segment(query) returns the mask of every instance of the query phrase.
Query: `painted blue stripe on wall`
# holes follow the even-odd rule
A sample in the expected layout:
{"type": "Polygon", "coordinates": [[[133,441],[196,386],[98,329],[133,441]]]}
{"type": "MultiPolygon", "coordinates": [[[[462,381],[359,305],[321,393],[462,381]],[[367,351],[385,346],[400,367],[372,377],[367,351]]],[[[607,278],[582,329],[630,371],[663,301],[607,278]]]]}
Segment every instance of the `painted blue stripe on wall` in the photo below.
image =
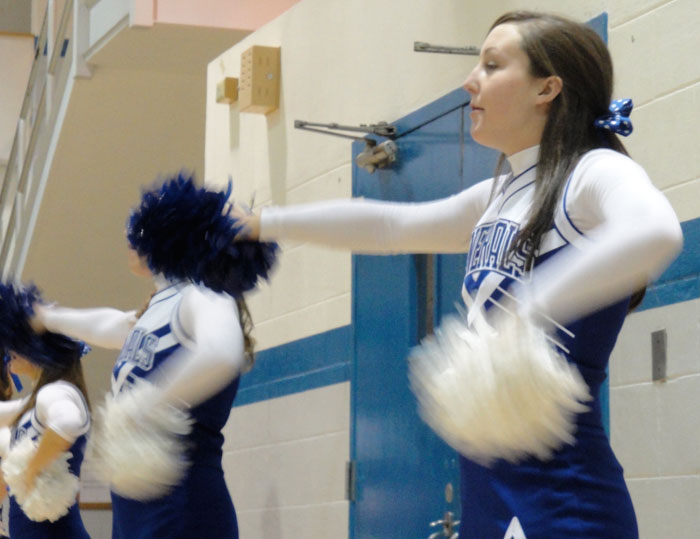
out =
{"type": "Polygon", "coordinates": [[[234,405],[239,406],[347,381],[350,379],[350,368],[353,352],[353,339],[352,326],[346,326],[258,352],[254,369],[243,376],[234,405]]]}
{"type": "Polygon", "coordinates": [[[670,266],[653,284],[648,287],[644,300],[638,310],[645,310],[700,298],[700,218],[681,223],[684,237],[684,245],[683,250],[676,260],[670,266]]]}

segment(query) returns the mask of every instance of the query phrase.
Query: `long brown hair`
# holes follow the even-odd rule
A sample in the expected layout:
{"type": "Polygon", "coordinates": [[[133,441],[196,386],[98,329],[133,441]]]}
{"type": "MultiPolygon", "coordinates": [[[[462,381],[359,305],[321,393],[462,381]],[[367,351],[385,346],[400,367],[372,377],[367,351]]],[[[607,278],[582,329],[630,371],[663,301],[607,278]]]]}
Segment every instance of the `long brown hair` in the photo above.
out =
{"type": "MultiPolygon", "coordinates": [[[[41,388],[51,383],[58,381],[65,381],[70,383],[77,387],[84,397],[89,412],[91,408],[81,362],[82,351],[83,349],[82,343],[76,342],[74,347],[67,351],[63,349],[63,357],[57,358],[57,361],[51,365],[42,365],[33,362],[31,357],[26,357],[27,360],[42,368],[39,378],[34,386],[27,402],[15,419],[15,425],[19,424],[19,422],[24,414],[35,407],[37,395],[41,388]]],[[[47,331],[42,335],[42,339],[49,342],[55,339],[59,339],[63,341],[68,341],[67,337],[47,331]]]]}
{"type": "Polygon", "coordinates": [[[255,341],[251,335],[254,326],[250,312],[246,303],[242,296],[235,299],[238,309],[241,328],[244,340],[244,352],[245,364],[243,372],[247,372],[253,367],[255,360],[255,353],[254,351],[255,341]]]}
{"type": "MultiPolygon", "coordinates": [[[[613,92],[613,71],[612,60],[605,44],[595,31],[586,25],[556,15],[514,10],[501,16],[493,23],[491,28],[508,23],[517,25],[521,38],[521,47],[530,60],[530,72],[533,77],[542,78],[554,75],[562,79],[562,90],[551,104],[540,144],[532,213],[513,243],[511,250],[526,253],[526,267],[530,267],[537,253],[542,237],[552,227],[556,206],[561,198],[564,185],[583,154],[597,148],[608,148],[628,156],[626,149],[615,133],[594,127],[594,120],[608,111],[613,92]]],[[[633,296],[631,309],[638,304],[644,296],[643,290],[633,296]]]]}
{"type": "MultiPolygon", "coordinates": [[[[12,398],[13,391],[12,386],[12,382],[9,370],[9,365],[3,357],[2,364],[0,366],[0,401],[6,401],[12,398]]],[[[6,354],[2,353],[3,356],[6,354]]]]}

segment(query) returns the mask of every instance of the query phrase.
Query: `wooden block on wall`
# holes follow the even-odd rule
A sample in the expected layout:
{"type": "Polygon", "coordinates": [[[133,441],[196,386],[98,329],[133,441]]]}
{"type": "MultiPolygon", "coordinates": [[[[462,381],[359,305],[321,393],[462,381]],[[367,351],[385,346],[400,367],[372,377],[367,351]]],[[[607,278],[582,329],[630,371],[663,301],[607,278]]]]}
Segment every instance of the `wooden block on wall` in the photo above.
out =
{"type": "Polygon", "coordinates": [[[280,72],[280,47],[253,46],[242,53],[241,60],[239,95],[240,111],[245,112],[267,114],[279,108],[280,72]]]}
{"type": "Polygon", "coordinates": [[[216,102],[220,104],[232,104],[238,100],[238,78],[226,77],[217,84],[216,93],[216,102]]]}

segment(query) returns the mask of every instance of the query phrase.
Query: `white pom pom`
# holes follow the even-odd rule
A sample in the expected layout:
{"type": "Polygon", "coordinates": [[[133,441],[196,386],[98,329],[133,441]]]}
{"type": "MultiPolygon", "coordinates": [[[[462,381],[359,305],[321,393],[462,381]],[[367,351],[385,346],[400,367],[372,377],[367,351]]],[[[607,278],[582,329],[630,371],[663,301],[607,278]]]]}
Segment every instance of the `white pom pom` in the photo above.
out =
{"type": "Polygon", "coordinates": [[[588,409],[582,402],[591,400],[588,388],[577,369],[560,356],[546,338],[544,331],[525,318],[505,315],[496,318],[493,329],[479,316],[473,327],[468,327],[462,318],[448,318],[434,336],[426,340],[413,351],[410,361],[410,376],[412,388],[417,397],[421,416],[445,441],[462,454],[487,466],[496,458],[515,462],[533,456],[544,460],[565,443],[574,444],[575,415],[588,409]]]}
{"type": "Polygon", "coordinates": [[[36,476],[34,487],[31,491],[27,492],[25,482],[27,465],[37,450],[37,444],[27,437],[11,449],[6,459],[2,463],[2,471],[10,492],[20,506],[27,517],[35,521],[55,521],[67,514],[70,508],[76,501],[79,488],[79,479],[69,471],[68,461],[71,457],[70,452],[63,452],[45,469],[36,476]]]}
{"type": "Polygon", "coordinates": [[[101,476],[111,484],[112,490],[123,497],[144,501],[161,497],[169,492],[183,477],[189,464],[186,457],[186,435],[190,432],[192,421],[189,414],[169,405],[154,405],[157,388],[145,381],[136,383],[129,391],[122,392],[116,397],[107,397],[105,405],[96,413],[95,432],[91,439],[90,448],[101,476]]]}

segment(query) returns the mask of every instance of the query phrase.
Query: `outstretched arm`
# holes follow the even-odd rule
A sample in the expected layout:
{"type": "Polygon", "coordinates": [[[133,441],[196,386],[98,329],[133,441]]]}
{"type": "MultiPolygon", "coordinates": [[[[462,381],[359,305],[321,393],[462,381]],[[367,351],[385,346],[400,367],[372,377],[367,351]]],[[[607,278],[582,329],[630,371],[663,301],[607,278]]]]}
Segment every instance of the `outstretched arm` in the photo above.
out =
{"type": "Polygon", "coordinates": [[[34,308],[35,312],[35,322],[38,330],[45,329],[82,340],[92,345],[110,349],[120,349],[123,345],[130,330],[136,322],[135,311],[124,312],[116,309],[106,307],[102,308],[75,309],[54,305],[48,305],[36,304],[34,308]]]}
{"type": "Polygon", "coordinates": [[[397,203],[363,199],[337,200],[283,207],[264,207],[259,217],[253,216],[249,218],[251,238],[266,241],[285,239],[306,241],[359,252],[380,254],[406,252],[438,253],[443,252],[463,252],[468,249],[471,232],[487,205],[493,181],[489,179],[451,197],[431,202],[417,203],[397,203]]]}

